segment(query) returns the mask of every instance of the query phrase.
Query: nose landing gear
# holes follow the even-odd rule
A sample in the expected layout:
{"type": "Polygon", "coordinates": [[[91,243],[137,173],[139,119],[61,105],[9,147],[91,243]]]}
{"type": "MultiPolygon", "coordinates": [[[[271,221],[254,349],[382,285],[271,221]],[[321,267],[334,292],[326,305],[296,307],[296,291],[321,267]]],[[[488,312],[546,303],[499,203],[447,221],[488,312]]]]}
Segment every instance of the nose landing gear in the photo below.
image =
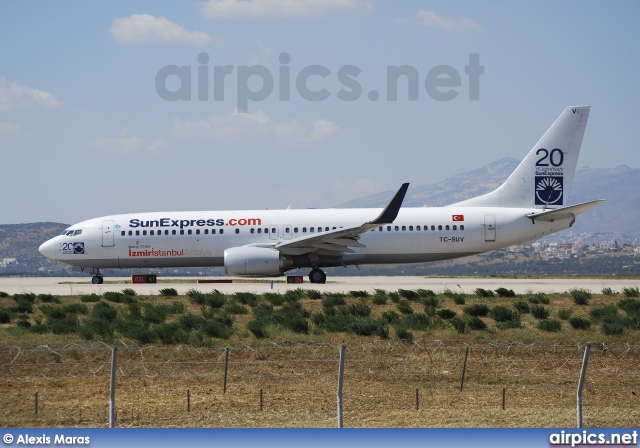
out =
{"type": "Polygon", "coordinates": [[[92,284],[103,284],[103,282],[104,280],[102,275],[98,273],[98,274],[92,277],[92,284]]]}

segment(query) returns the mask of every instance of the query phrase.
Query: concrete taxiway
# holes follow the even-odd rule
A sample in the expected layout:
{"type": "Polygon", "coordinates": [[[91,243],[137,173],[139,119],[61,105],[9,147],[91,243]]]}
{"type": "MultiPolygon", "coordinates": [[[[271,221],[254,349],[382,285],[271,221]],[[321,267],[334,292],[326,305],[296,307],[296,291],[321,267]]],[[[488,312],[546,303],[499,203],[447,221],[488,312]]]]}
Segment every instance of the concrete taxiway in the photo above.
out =
{"type": "MultiPolygon", "coordinates": [[[[367,276],[341,277],[334,276],[329,278],[327,284],[311,284],[305,276],[303,284],[285,284],[283,278],[271,279],[239,280],[234,278],[232,283],[196,283],[199,278],[160,278],[158,284],[131,284],[131,278],[105,278],[106,283],[99,285],[92,285],[89,277],[72,278],[36,277],[0,277],[0,291],[12,294],[30,292],[38,294],[45,293],[57,295],[79,295],[95,293],[100,294],[107,291],[120,291],[125,288],[131,288],[141,295],[149,295],[158,294],[161,288],[175,288],[181,295],[192,289],[206,292],[216,289],[224,293],[251,292],[259,294],[267,292],[281,292],[297,288],[314,289],[324,292],[346,292],[354,290],[366,290],[372,292],[375,288],[391,291],[395,291],[401,288],[414,290],[420,288],[441,292],[448,289],[454,292],[471,293],[477,288],[492,290],[502,287],[510,289],[519,294],[530,292],[565,292],[573,288],[585,288],[594,293],[600,293],[604,287],[618,292],[627,287],[640,287],[640,279],[593,278],[540,278],[532,279],[488,278],[410,277],[406,276],[390,277],[367,276]]],[[[223,278],[209,278],[207,280],[222,280],[223,278]]]]}

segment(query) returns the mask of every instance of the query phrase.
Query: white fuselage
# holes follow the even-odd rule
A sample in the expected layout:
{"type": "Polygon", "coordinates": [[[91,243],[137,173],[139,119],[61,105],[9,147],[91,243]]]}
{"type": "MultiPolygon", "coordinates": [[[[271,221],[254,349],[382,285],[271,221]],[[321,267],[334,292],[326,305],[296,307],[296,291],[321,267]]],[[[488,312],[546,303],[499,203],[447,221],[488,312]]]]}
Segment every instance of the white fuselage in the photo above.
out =
{"type": "MultiPolygon", "coordinates": [[[[71,265],[98,268],[139,268],[224,266],[224,250],[247,245],[274,246],[278,243],[336,229],[360,225],[377,216],[381,209],[310,209],[303,210],[206,211],[196,212],[159,212],[106,216],[85,221],[72,226],[64,233],[44,243],[39,250],[48,257],[71,265]]],[[[557,220],[553,222],[533,222],[526,215],[536,212],[536,209],[492,207],[451,207],[425,208],[402,208],[393,223],[382,225],[361,235],[359,241],[363,247],[352,247],[352,253],[346,253],[339,257],[325,257],[320,266],[330,266],[393,263],[415,263],[449,259],[487,252],[536,239],[569,227],[570,219],[557,220]]],[[[290,268],[311,266],[300,261],[290,268]]]]}

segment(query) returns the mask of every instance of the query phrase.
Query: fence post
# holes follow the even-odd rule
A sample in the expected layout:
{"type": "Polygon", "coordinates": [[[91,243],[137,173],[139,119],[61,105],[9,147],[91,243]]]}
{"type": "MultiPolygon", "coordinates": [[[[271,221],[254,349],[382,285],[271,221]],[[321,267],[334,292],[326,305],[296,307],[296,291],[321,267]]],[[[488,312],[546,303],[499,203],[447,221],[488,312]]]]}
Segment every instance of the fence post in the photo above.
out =
{"type": "Polygon", "coordinates": [[[190,390],[187,390],[187,410],[189,414],[190,412],[190,390]]]}
{"type": "Polygon", "coordinates": [[[462,375],[461,379],[460,392],[462,392],[463,388],[465,375],[466,371],[467,362],[469,347],[467,346],[465,354],[464,362],[463,367],[462,375]]]}
{"type": "Polygon", "coordinates": [[[339,364],[338,387],[337,392],[337,401],[338,423],[338,428],[343,428],[343,403],[342,398],[344,369],[345,359],[345,345],[341,345],[339,348],[340,357],[339,364]]]}
{"type": "Polygon", "coordinates": [[[584,380],[586,375],[587,364],[590,350],[590,344],[585,345],[585,350],[580,375],[577,392],[577,428],[582,428],[582,393],[584,384],[584,380]]]}
{"type": "Polygon", "coordinates": [[[502,392],[502,409],[505,410],[506,404],[506,387],[503,387],[502,392]]]}
{"type": "Polygon", "coordinates": [[[116,381],[116,371],[117,351],[117,347],[114,346],[112,349],[111,368],[110,392],[109,409],[109,428],[115,428],[115,403],[116,381]]]}
{"type": "Polygon", "coordinates": [[[223,393],[226,394],[227,382],[228,365],[229,353],[229,349],[228,346],[225,350],[225,361],[224,376],[224,380],[223,393]]]}
{"type": "Polygon", "coordinates": [[[39,396],[38,392],[37,391],[35,394],[35,415],[38,415],[39,396]]]}
{"type": "Polygon", "coordinates": [[[263,411],[263,389],[260,389],[260,396],[259,407],[260,411],[263,411]]]}
{"type": "Polygon", "coordinates": [[[419,410],[419,390],[420,389],[416,388],[415,393],[415,398],[416,410],[419,410]]]}

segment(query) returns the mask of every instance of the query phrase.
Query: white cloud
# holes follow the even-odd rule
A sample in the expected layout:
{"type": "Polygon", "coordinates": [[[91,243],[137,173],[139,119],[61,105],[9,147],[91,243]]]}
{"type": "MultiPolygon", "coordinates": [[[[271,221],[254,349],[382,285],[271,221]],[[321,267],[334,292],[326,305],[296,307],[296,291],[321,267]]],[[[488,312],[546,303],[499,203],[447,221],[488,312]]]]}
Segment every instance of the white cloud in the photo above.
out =
{"type": "Polygon", "coordinates": [[[114,20],[109,31],[114,39],[121,44],[143,44],[166,43],[193,45],[203,45],[211,42],[215,39],[208,34],[200,31],[194,31],[190,32],[164,17],[157,17],[147,14],[134,14],[130,16],[119,18],[114,20]]]}
{"type": "Polygon", "coordinates": [[[57,108],[62,104],[50,93],[15,83],[11,83],[5,78],[0,76],[0,112],[6,112],[17,109],[24,109],[34,107],[43,106],[49,108],[57,108]]]}
{"type": "Polygon", "coordinates": [[[20,126],[14,124],[8,123],[0,122],[0,134],[12,134],[20,131],[20,126]]]}
{"type": "Polygon", "coordinates": [[[195,121],[188,119],[174,118],[173,131],[175,135],[182,137],[210,138],[230,141],[251,142],[270,140],[276,143],[296,147],[308,147],[315,143],[336,136],[343,134],[338,126],[328,120],[322,119],[314,121],[312,129],[305,128],[294,119],[287,122],[275,122],[265,113],[261,111],[245,113],[235,111],[230,114],[213,115],[203,119],[195,121]]]}
{"type": "Polygon", "coordinates": [[[157,139],[150,141],[146,141],[140,136],[130,134],[128,129],[122,129],[117,137],[100,136],[89,143],[89,147],[95,150],[111,153],[127,153],[150,152],[160,152],[168,149],[168,145],[164,139],[157,139]]]}
{"type": "Polygon", "coordinates": [[[259,18],[280,19],[324,17],[330,13],[345,14],[366,14],[372,12],[373,6],[369,0],[208,0],[203,6],[202,12],[205,17],[215,19],[255,19],[259,18]]]}
{"type": "Polygon", "coordinates": [[[466,17],[456,19],[452,19],[439,15],[432,11],[420,9],[417,14],[417,17],[420,24],[427,27],[431,27],[443,29],[449,31],[453,31],[459,29],[463,29],[475,31],[483,31],[482,27],[472,20],[466,17]]]}

